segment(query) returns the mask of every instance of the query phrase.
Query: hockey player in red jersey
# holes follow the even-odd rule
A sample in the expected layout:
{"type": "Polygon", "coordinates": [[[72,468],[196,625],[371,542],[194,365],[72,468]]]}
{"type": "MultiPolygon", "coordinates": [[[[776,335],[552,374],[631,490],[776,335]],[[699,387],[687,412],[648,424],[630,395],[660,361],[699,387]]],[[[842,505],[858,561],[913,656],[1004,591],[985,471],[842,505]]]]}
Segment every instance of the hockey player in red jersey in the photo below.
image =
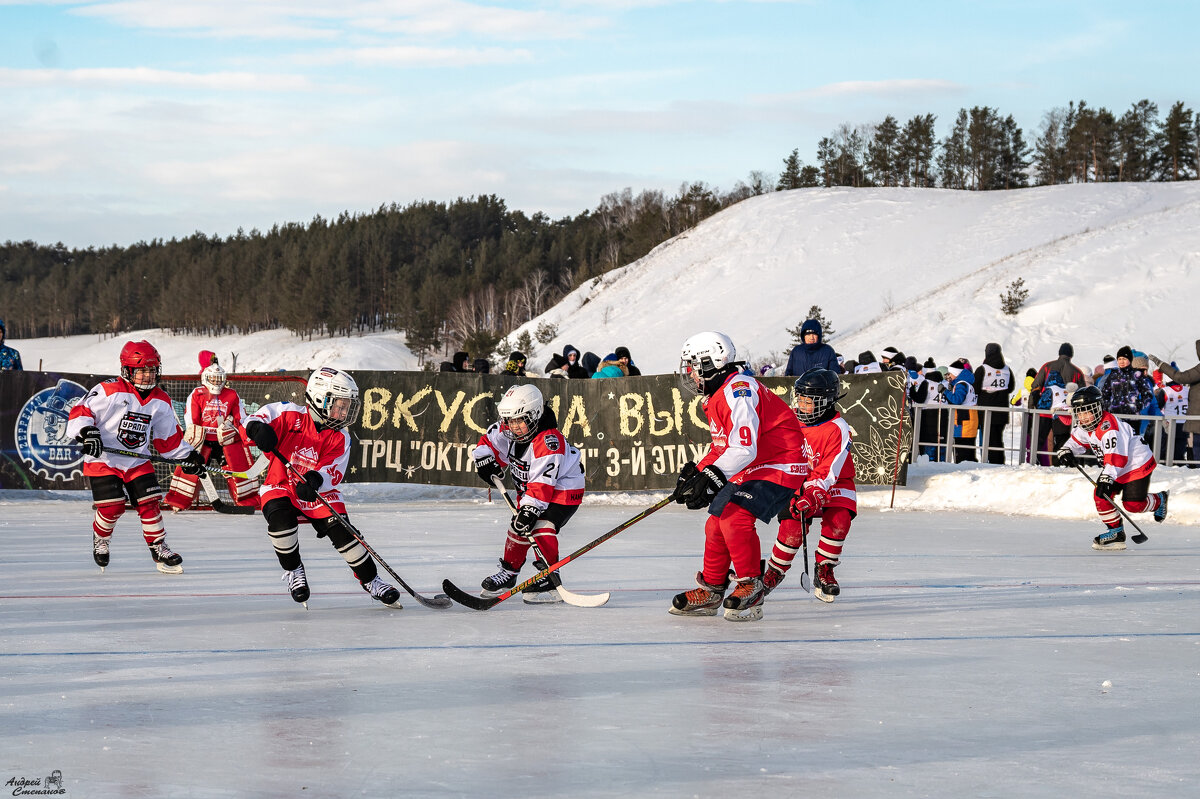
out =
{"type": "Polygon", "coordinates": [[[846,537],[857,512],[855,473],[850,427],[837,410],[835,402],[839,397],[840,377],[830,370],[815,368],[807,371],[796,380],[793,387],[793,408],[802,426],[808,471],[803,491],[794,497],[780,519],[779,533],[764,575],[764,583],[768,593],[782,581],[805,538],[813,518],[821,518],[821,534],[815,555],[814,594],[821,601],[832,602],[841,591],[832,570],[838,565],[846,537]]]}
{"type": "Polygon", "coordinates": [[[1069,399],[1073,425],[1071,435],[1053,457],[1057,465],[1076,466],[1078,456],[1091,452],[1103,465],[1094,490],[1094,503],[1106,529],[1093,539],[1092,548],[1106,551],[1126,549],[1126,538],[1122,519],[1114,503],[1116,494],[1121,494],[1124,509],[1132,513],[1152,512],[1156,522],[1163,522],[1167,515],[1169,491],[1148,493],[1150,478],[1156,464],[1152,452],[1130,426],[1104,409],[1100,390],[1092,386],[1077,389],[1069,399]]]}
{"type": "Polygon", "coordinates": [[[710,427],[713,447],[699,463],[686,463],[678,476],[675,499],[690,509],[708,508],[702,569],[696,576],[698,588],[675,595],[669,612],[678,615],[714,616],[723,605],[727,621],[752,621],[761,619],[764,591],[761,575],[760,541],[755,526],[755,517],[769,522],[789,501],[804,480],[801,426],[788,405],[754,378],[740,373],[733,342],[721,332],[703,332],[690,337],[681,348],[680,381],[684,388],[704,397],[703,403],[710,427]],[[723,602],[731,562],[736,575],[737,587],[723,602]]]}
{"type": "Polygon", "coordinates": [[[247,419],[246,432],[262,452],[273,455],[260,495],[262,512],[267,522],[270,539],[284,573],[283,578],[294,601],[305,604],[311,594],[299,550],[298,519],[302,516],[310,519],[319,539],[326,536],[349,566],[364,590],[388,606],[399,607],[399,590],[379,578],[376,564],[364,547],[318,497],[318,493],[338,514],[347,515],[339,487],[347,472],[351,442],[348,428],[357,418],[361,407],[357,385],[348,373],[331,367],[320,367],[308,377],[304,406],[285,401],[265,405],[247,419]],[[281,458],[286,459],[304,479],[296,483],[281,458]]]}
{"type": "Polygon", "coordinates": [[[92,490],[95,510],[93,525],[93,558],[103,571],[110,561],[110,540],[117,521],[124,512],[127,495],[141,519],[143,537],[160,572],[171,574],[182,573],[182,557],[167,546],[160,508],[161,489],[148,456],[158,454],[173,458],[187,458],[186,471],[194,476],[203,472],[203,459],[185,440],[168,395],[158,385],[161,368],[160,354],[148,341],[127,342],[120,352],[121,376],[98,384],[74,406],[69,416],[67,434],[82,444],[84,455],[83,472],[92,490]],[[134,452],[138,455],[120,455],[105,451],[106,447],[134,452]]]}
{"type": "MultiPolygon", "coordinates": [[[[218,364],[212,363],[201,372],[199,386],[189,395],[185,405],[185,440],[199,451],[207,464],[244,472],[251,468],[252,459],[244,428],[246,413],[242,400],[235,390],[228,386],[226,371],[218,364]]],[[[179,466],[173,476],[164,502],[176,510],[185,510],[190,507],[198,492],[200,478],[184,473],[179,466]]],[[[230,476],[225,479],[235,504],[258,507],[258,480],[253,478],[237,478],[230,476]]]]}
{"type": "MultiPolygon", "coordinates": [[[[497,407],[499,421],[491,425],[480,439],[472,454],[478,475],[491,488],[493,477],[503,475],[505,468],[510,469],[518,494],[518,510],[510,522],[498,572],[482,581],[482,596],[495,597],[514,587],[534,539],[549,565],[559,559],[558,534],[578,509],[584,495],[585,483],[580,454],[559,431],[553,410],[545,408],[541,392],[533,385],[515,385],[506,390],[497,407]]],[[[521,592],[526,603],[547,603],[563,601],[549,578],[543,578],[521,592]]]]}

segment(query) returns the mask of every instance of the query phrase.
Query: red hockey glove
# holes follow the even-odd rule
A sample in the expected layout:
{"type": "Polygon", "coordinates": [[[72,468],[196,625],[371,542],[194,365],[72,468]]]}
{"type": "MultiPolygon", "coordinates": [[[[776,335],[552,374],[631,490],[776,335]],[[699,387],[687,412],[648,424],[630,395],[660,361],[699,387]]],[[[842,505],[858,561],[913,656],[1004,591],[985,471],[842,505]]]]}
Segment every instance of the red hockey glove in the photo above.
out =
{"type": "Polygon", "coordinates": [[[829,498],[829,493],[817,485],[808,485],[802,495],[794,496],[791,502],[791,511],[793,519],[802,520],[806,518],[811,518],[824,507],[829,498]]]}

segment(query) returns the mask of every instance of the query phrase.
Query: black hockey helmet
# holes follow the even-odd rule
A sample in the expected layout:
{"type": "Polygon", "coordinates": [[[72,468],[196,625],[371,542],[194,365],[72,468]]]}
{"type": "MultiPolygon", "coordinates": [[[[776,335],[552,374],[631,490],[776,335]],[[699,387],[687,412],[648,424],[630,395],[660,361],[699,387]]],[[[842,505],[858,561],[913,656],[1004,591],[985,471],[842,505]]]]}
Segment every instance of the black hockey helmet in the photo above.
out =
{"type": "Polygon", "coordinates": [[[1086,386],[1075,391],[1070,398],[1070,410],[1074,424],[1089,432],[1093,430],[1099,425],[1103,412],[1103,398],[1100,390],[1094,386],[1086,386]]]}
{"type": "Polygon", "coordinates": [[[836,402],[839,398],[840,378],[833,371],[822,368],[812,368],[803,373],[794,383],[792,404],[800,421],[806,425],[818,424],[831,418],[836,412],[836,402]],[[796,402],[802,397],[812,399],[812,412],[802,412],[796,402]]]}

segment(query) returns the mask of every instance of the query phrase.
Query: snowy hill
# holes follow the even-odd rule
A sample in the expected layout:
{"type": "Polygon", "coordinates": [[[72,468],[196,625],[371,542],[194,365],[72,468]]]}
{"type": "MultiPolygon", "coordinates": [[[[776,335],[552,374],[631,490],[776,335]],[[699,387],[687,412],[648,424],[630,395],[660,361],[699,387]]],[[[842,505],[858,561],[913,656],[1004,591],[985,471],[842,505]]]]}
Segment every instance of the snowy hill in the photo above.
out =
{"type": "MultiPolygon", "coordinates": [[[[810,189],[768,194],[739,203],[664,244],[645,257],[586,284],[521,329],[532,333],[542,321],[558,326],[555,340],[530,352],[530,365],[539,369],[567,343],[601,356],[624,344],[645,373],[673,372],[683,338],[702,329],[718,329],[730,334],[744,356],[760,359],[785,354],[791,345],[786,330],[801,323],[810,306],[819,305],[836,330],[831,344],[849,359],[870,348],[877,356],[886,345],[942,364],[960,356],[979,362],[986,342],[999,341],[1011,366],[1022,368],[1053,358],[1063,340],[1074,343],[1077,363],[1092,367],[1123,344],[1192,365],[1200,328],[1190,322],[1200,304],[1200,182],[1189,183],[1073,185],[1000,192],[899,189],[810,189]],[[1023,278],[1031,295],[1017,316],[1002,314],[999,297],[1016,278],[1023,278]]],[[[72,371],[113,371],[121,343],[134,337],[151,339],[164,355],[166,371],[193,372],[199,349],[214,349],[228,365],[236,351],[239,371],[309,369],[326,362],[349,369],[414,369],[418,363],[398,333],[305,341],[281,331],[241,336],[174,336],[156,331],[142,331],[103,341],[94,336],[14,341],[28,367],[72,371]]]]}

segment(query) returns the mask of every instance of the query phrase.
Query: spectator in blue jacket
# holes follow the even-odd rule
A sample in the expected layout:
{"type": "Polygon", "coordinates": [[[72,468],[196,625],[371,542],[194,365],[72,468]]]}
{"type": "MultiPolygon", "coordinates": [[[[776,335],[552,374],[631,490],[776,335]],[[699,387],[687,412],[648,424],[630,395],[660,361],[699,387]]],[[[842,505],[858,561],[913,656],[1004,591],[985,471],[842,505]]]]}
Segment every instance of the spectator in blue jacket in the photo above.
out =
{"type": "Polygon", "coordinates": [[[836,374],[841,374],[843,370],[832,347],[823,342],[823,330],[820,322],[814,319],[808,319],[801,326],[801,343],[793,347],[784,373],[785,376],[800,376],[813,367],[831,370],[836,374]]]}
{"type": "Polygon", "coordinates": [[[0,371],[9,371],[7,370],[19,371],[23,370],[19,353],[12,347],[4,345],[4,341],[6,336],[6,329],[4,321],[0,318],[0,371]]]}
{"type": "Polygon", "coordinates": [[[593,379],[627,376],[627,372],[615,353],[610,353],[601,361],[598,367],[591,377],[593,379]]]}
{"type": "Polygon", "coordinates": [[[953,454],[953,462],[957,463],[967,461],[978,461],[974,444],[978,429],[977,397],[974,387],[975,377],[965,359],[957,359],[947,370],[947,388],[945,396],[948,405],[958,406],[954,411],[954,424],[952,432],[954,441],[953,454]]]}

